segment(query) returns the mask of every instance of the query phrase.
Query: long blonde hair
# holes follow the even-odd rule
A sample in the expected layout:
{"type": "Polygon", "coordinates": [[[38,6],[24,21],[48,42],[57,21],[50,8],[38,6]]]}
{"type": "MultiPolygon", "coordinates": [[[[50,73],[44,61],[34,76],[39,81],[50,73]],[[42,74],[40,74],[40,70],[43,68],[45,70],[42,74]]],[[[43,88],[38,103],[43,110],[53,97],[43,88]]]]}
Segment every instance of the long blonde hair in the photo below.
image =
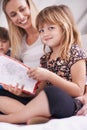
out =
{"type": "Polygon", "coordinates": [[[62,59],[69,60],[69,52],[73,43],[78,44],[80,46],[81,46],[80,37],[79,30],[78,32],[77,26],[73,17],[71,10],[65,5],[52,5],[54,6],[50,6],[45,8],[41,11],[39,13],[36,18],[36,26],[39,31],[39,27],[43,26],[45,23],[49,23],[58,25],[61,27],[63,34],[62,32],[61,44],[60,42],[61,47],[60,56],[62,59]]]}
{"type": "MultiPolygon", "coordinates": [[[[6,12],[6,7],[7,3],[11,0],[3,0],[3,4],[2,4],[4,12],[6,16],[9,28],[9,32],[11,44],[11,56],[16,58],[19,59],[20,59],[21,50],[21,46],[22,40],[23,37],[26,32],[21,28],[17,27],[19,26],[14,25],[14,24],[9,17],[6,12]]],[[[35,5],[33,1],[31,0],[25,0],[30,8],[31,12],[31,16],[32,24],[35,28],[35,20],[38,13],[38,10],[35,5]]]]}

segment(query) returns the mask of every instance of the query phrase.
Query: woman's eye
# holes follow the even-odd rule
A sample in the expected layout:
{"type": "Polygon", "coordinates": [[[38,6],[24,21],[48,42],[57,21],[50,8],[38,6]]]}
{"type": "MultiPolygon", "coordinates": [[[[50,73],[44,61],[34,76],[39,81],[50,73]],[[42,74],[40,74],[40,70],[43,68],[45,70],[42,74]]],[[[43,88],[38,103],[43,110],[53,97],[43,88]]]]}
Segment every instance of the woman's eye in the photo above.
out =
{"type": "Polygon", "coordinates": [[[21,8],[20,11],[21,12],[25,11],[26,8],[21,8]]]}
{"type": "Polygon", "coordinates": [[[16,13],[10,13],[12,14],[9,16],[14,17],[16,16],[16,13]]]}

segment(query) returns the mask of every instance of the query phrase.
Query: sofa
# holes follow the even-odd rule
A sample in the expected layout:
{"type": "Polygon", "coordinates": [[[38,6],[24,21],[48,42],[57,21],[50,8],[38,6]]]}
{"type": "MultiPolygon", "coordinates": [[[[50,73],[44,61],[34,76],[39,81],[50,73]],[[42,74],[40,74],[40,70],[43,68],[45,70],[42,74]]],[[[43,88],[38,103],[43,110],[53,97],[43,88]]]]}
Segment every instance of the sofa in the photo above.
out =
{"type": "MultiPolygon", "coordinates": [[[[8,123],[0,122],[0,130],[35,130],[33,129],[40,130],[54,130],[52,129],[59,130],[87,130],[87,116],[74,116],[70,117],[61,119],[51,119],[49,122],[42,124],[26,125],[20,125],[12,124],[8,123]]],[[[87,34],[83,34],[85,35],[82,35],[82,42],[83,48],[87,55],[87,44],[86,46],[87,42],[87,34]]]]}

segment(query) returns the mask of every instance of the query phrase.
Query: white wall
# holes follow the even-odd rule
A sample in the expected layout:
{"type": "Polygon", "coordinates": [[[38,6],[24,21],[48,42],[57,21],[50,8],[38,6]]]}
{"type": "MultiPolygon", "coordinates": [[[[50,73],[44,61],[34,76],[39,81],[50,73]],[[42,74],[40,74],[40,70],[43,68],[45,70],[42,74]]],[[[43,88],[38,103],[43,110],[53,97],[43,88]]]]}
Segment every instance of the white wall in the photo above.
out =
{"type": "Polygon", "coordinates": [[[46,6],[54,4],[64,4],[68,5],[71,9],[71,11],[72,11],[78,26],[78,27],[82,34],[83,34],[87,33],[87,0],[34,0],[34,1],[39,9],[41,9],[45,7],[46,6]]]}
{"type": "Polygon", "coordinates": [[[2,11],[1,6],[2,0],[0,0],[0,26],[5,26],[7,29],[8,27],[4,13],[2,11]]]}
{"type": "MultiPolygon", "coordinates": [[[[33,0],[37,6],[40,10],[46,6],[54,4],[64,4],[68,5],[71,9],[72,11],[78,26],[78,27],[82,34],[83,34],[87,33],[87,0],[33,0]]],[[[3,13],[2,12],[0,8],[0,26],[6,26],[7,28],[6,20],[3,13]]],[[[1,4],[1,0],[0,1],[0,6],[1,4]]]]}

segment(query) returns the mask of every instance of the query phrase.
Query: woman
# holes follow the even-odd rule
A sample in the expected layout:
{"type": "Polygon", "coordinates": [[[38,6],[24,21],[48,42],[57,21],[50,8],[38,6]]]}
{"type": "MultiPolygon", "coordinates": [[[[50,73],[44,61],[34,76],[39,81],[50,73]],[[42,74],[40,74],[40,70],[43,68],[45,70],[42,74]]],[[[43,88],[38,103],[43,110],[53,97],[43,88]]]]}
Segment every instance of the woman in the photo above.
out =
{"type": "MultiPolygon", "coordinates": [[[[34,4],[32,0],[3,0],[3,5],[2,3],[3,9],[4,11],[8,22],[9,28],[9,34],[11,42],[11,56],[17,59],[22,61],[22,62],[30,67],[34,67],[39,66],[40,62],[40,57],[44,54],[43,50],[43,46],[39,37],[39,33],[38,32],[34,26],[35,19],[38,12],[38,11],[34,4]]],[[[16,99],[24,104],[25,104],[31,100],[34,97],[27,94],[23,93],[22,92],[23,87],[20,91],[17,87],[13,89],[13,88],[9,86],[7,89],[7,91],[5,90],[1,90],[0,92],[0,96],[7,96],[16,99]],[[18,95],[22,95],[23,96],[20,96],[18,95]]],[[[3,108],[3,100],[1,100],[5,97],[0,97],[1,102],[2,101],[1,105],[3,108]]],[[[16,106],[14,102],[14,109],[11,111],[16,111],[15,106],[16,106]]]]}

